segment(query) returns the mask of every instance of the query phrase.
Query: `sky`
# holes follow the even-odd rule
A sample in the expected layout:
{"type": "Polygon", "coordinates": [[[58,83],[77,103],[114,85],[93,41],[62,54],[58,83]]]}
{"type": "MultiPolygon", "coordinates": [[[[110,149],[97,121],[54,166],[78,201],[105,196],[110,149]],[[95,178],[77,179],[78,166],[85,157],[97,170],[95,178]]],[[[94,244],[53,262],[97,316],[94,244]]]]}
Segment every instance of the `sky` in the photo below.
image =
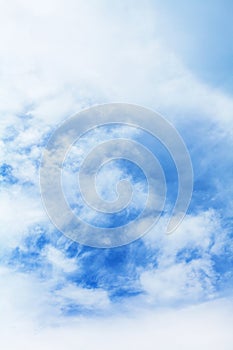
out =
{"type": "MultiPolygon", "coordinates": [[[[98,349],[117,348],[178,349],[232,349],[233,267],[232,219],[233,203],[233,158],[233,120],[232,39],[233,26],[231,1],[150,1],[83,1],[65,0],[32,2],[28,0],[14,0],[6,2],[0,0],[0,136],[0,334],[5,349],[37,349],[98,349]],[[70,117],[93,106],[116,102],[136,105],[157,112],[172,124],[184,141],[191,158],[193,170],[193,193],[186,216],[173,235],[165,235],[165,228],[178,194],[178,179],[176,165],[165,147],[145,131],[131,126],[114,125],[95,128],[82,136],[71,148],[63,164],[62,186],[73,211],[94,227],[112,228],[137,219],[146,204],[148,185],[144,172],[130,161],[119,159],[102,166],[96,177],[98,195],[109,204],[117,198],[116,184],[123,179],[130,181],[133,191],[132,200],[128,207],[114,214],[104,215],[87,207],[76,189],[76,175],[82,161],[98,144],[114,139],[130,139],[148,148],[152,155],[157,157],[166,176],[167,194],[164,210],[157,223],[146,234],[130,243],[114,248],[100,248],[83,245],[69,238],[57,229],[49,218],[42,202],[39,175],[43,153],[50,137],[70,117]]],[[[84,188],[89,189],[88,177],[84,188]]]]}

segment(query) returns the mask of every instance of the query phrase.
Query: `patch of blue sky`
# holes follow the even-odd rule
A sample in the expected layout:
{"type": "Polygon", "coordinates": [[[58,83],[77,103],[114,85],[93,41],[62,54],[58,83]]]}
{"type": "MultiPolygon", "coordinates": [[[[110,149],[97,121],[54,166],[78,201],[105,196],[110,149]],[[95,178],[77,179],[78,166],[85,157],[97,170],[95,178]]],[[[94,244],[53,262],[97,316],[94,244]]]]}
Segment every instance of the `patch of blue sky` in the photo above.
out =
{"type": "MultiPolygon", "coordinates": [[[[73,189],[77,187],[76,176],[80,166],[73,159],[76,155],[77,149],[80,151],[83,147],[83,143],[87,146],[87,150],[90,146],[86,145],[86,138],[91,140],[92,147],[98,138],[98,140],[105,141],[112,138],[128,138],[129,133],[133,140],[137,141],[143,145],[151,151],[159,161],[164,171],[167,188],[167,210],[170,210],[176,199],[178,191],[178,178],[176,168],[174,162],[167,149],[162,145],[160,141],[148,133],[134,128],[130,126],[125,127],[116,124],[114,125],[100,126],[97,131],[91,131],[85,134],[75,145],[73,153],[71,151],[64,163],[64,168],[66,172],[63,173],[63,183],[64,193],[66,193],[68,201],[73,210],[79,211],[83,204],[78,204],[82,199],[79,192],[74,195],[75,193],[73,189]]],[[[133,185],[141,184],[140,190],[146,193],[146,180],[145,176],[140,168],[129,161],[121,159],[123,160],[114,160],[114,164],[115,168],[111,169],[113,161],[106,165],[104,165],[103,169],[110,167],[109,172],[109,176],[114,169],[119,171],[120,175],[119,180],[125,179],[129,179],[133,185]]],[[[112,215],[108,215],[108,219],[106,216],[106,227],[115,227],[117,220],[120,224],[124,224],[124,216],[127,221],[129,218],[128,212],[131,213],[130,218],[131,220],[135,218],[140,214],[141,210],[136,210],[130,205],[127,210],[124,210],[118,214],[112,215]]],[[[107,185],[107,189],[101,192],[102,197],[108,200],[112,200],[114,195],[115,197],[114,190],[109,190],[107,185]]],[[[92,218],[95,225],[103,225],[105,221],[101,213],[98,217],[92,218]]],[[[102,172],[102,167],[97,175],[97,184],[102,172]]],[[[132,203],[136,204],[135,200],[132,200],[132,203]]],[[[104,184],[108,181],[107,177],[104,184]]]]}
{"type": "Polygon", "coordinates": [[[232,42],[233,34],[232,14],[233,10],[233,4],[231,0],[226,0],[222,1],[216,0],[209,0],[203,1],[199,0],[186,2],[181,0],[176,1],[175,3],[171,0],[162,1],[155,0],[154,4],[159,15],[158,18],[159,23],[157,31],[160,33],[165,43],[179,55],[184,63],[195,75],[208,84],[232,94],[233,88],[233,70],[232,66],[233,48],[232,42]],[[161,34],[159,28],[159,27],[161,27],[161,34]]]}
{"type": "MultiPolygon", "coordinates": [[[[225,187],[228,183],[228,192],[233,194],[233,189],[231,180],[233,176],[232,146],[230,141],[217,129],[215,123],[203,122],[193,125],[193,120],[184,122],[183,126],[177,127],[186,144],[192,160],[194,175],[194,188],[188,213],[196,213],[202,210],[207,210],[211,208],[219,210],[226,214],[225,208],[229,205],[230,196],[226,199],[225,187]]],[[[159,141],[149,134],[143,135],[143,133],[136,138],[146,145],[158,158],[165,172],[167,188],[167,198],[170,205],[174,202],[177,196],[178,184],[177,171],[173,160],[168,152],[159,141]]]]}
{"type": "Polygon", "coordinates": [[[16,247],[11,253],[9,257],[9,266],[17,266],[17,269],[24,272],[39,271],[39,267],[44,269],[44,264],[45,262],[38,251],[34,251],[33,249],[27,250],[21,249],[20,247],[16,247]]]}
{"type": "MultiPolygon", "coordinates": [[[[9,252],[4,252],[4,257],[1,257],[1,260],[6,266],[23,273],[33,274],[40,279],[44,281],[48,281],[52,277],[53,271],[53,267],[51,263],[45,257],[42,250],[41,250],[36,247],[32,247],[28,248],[24,246],[18,246],[9,252]]],[[[39,244],[39,240],[37,243],[39,244]]]]}
{"type": "MultiPolygon", "coordinates": [[[[123,300],[146,293],[140,284],[140,272],[158,268],[158,260],[163,252],[160,250],[144,246],[143,240],[138,240],[129,245],[112,249],[98,249],[82,246],[63,237],[57,232],[51,232],[49,235],[40,228],[35,235],[33,228],[31,228],[31,232],[25,239],[20,246],[11,251],[5,260],[5,264],[25,273],[33,273],[44,281],[49,281],[53,277],[53,263],[46,258],[45,250],[49,247],[53,247],[58,249],[63,252],[67,259],[75,259],[77,266],[76,270],[69,272],[63,271],[60,277],[56,277],[53,285],[50,291],[52,293],[71,283],[72,285],[93,290],[103,289],[107,292],[110,299],[113,304],[123,300]]],[[[208,254],[212,262],[214,277],[205,276],[205,270],[199,272],[199,277],[200,282],[206,278],[211,280],[214,290],[220,295],[233,283],[232,268],[232,253],[230,250],[226,255],[226,249],[220,254],[211,254],[209,251],[201,252],[196,246],[178,250],[176,257],[177,263],[182,263],[189,264],[194,261],[199,261],[204,255],[208,254]]],[[[88,307],[77,304],[73,311],[68,307],[75,304],[72,301],[65,306],[57,305],[63,309],[64,314],[71,312],[75,314],[88,312],[88,307]]]]}
{"type": "Polygon", "coordinates": [[[83,283],[85,287],[92,288],[99,287],[103,287],[109,290],[113,289],[122,288],[122,282],[125,287],[127,287],[130,281],[134,284],[137,279],[138,273],[136,269],[146,267],[151,261],[150,254],[146,255],[147,249],[141,240],[139,240],[130,246],[119,247],[112,250],[108,249],[98,249],[83,247],[77,258],[80,269],[73,274],[71,274],[69,278],[76,283],[83,283]]]}
{"type": "Polygon", "coordinates": [[[215,126],[202,122],[194,128],[191,122],[185,128],[184,135],[191,155],[194,173],[194,188],[191,205],[190,209],[195,212],[196,210],[213,208],[219,210],[225,217],[229,217],[228,209],[231,204],[231,199],[233,195],[233,188],[232,184],[233,172],[232,146],[231,142],[222,131],[218,132],[215,126]],[[196,143],[192,141],[196,139],[196,143]]]}
{"type": "MultiPolygon", "coordinates": [[[[232,206],[233,188],[232,184],[233,172],[233,160],[232,155],[233,149],[231,140],[224,130],[219,127],[214,121],[206,120],[199,116],[193,114],[181,115],[181,121],[176,122],[175,126],[183,139],[189,152],[192,161],[194,176],[194,188],[188,213],[195,213],[212,208],[218,210],[226,219],[230,217],[232,212],[232,206]],[[193,120],[200,120],[198,122],[193,120]]],[[[161,152],[158,158],[166,172],[166,179],[169,190],[168,195],[169,201],[173,202],[177,195],[177,175],[175,166],[173,161],[160,144],[151,135],[146,135],[144,141],[142,133],[138,137],[142,139],[151,150],[156,154],[157,149],[161,152]]]]}
{"type": "Polygon", "coordinates": [[[98,172],[96,178],[96,187],[103,200],[112,201],[116,200],[117,196],[116,187],[118,181],[127,180],[132,184],[132,194],[131,203],[125,208],[116,213],[108,213],[96,212],[94,209],[87,207],[81,195],[81,192],[76,179],[79,169],[75,164],[73,168],[73,161],[69,161],[68,164],[64,163],[64,167],[66,171],[65,175],[63,177],[63,188],[66,195],[67,201],[75,214],[81,217],[85,222],[98,227],[109,227],[107,228],[122,226],[135,219],[141,214],[146,204],[147,195],[146,195],[148,186],[146,177],[142,170],[137,165],[130,161],[122,159],[115,159],[101,167],[98,172]],[[111,174],[116,173],[114,178],[117,182],[112,185],[111,174]],[[88,213],[94,212],[96,215],[89,217],[88,213]],[[82,214],[82,211],[85,207],[84,214],[82,214]],[[144,197],[141,193],[145,193],[144,197]]]}
{"type": "MultiPolygon", "coordinates": [[[[6,265],[25,273],[33,273],[47,282],[53,274],[53,264],[46,255],[46,249],[52,247],[62,252],[68,261],[74,259],[78,267],[72,271],[62,272],[62,280],[58,278],[52,289],[56,290],[69,283],[89,289],[101,289],[106,290],[112,303],[116,303],[121,299],[127,299],[144,293],[140,283],[140,272],[158,268],[158,260],[163,253],[162,249],[146,246],[141,238],[128,246],[111,249],[96,249],[83,246],[71,241],[55,230],[50,232],[42,226],[35,225],[29,228],[26,237],[13,251],[5,252],[1,259],[6,265]]],[[[228,186],[230,192],[232,188],[230,168],[231,159],[228,142],[223,135],[217,133],[214,127],[210,128],[209,124],[194,125],[190,122],[180,129],[181,135],[184,137],[191,154],[195,175],[194,192],[189,213],[194,214],[200,211],[214,208],[223,213],[231,198],[229,194],[218,192],[219,188],[215,185],[218,179],[222,188],[228,186]],[[212,199],[215,195],[219,196],[215,206],[212,199]]],[[[211,246],[204,252],[194,245],[178,249],[176,254],[175,263],[183,263],[187,265],[202,258],[207,255],[211,262],[214,273],[209,278],[213,284],[213,288],[220,294],[233,285],[232,264],[232,249],[227,239],[224,250],[219,253],[211,253],[211,246]]],[[[167,151],[158,141],[147,135],[142,133],[132,136],[151,150],[159,159],[165,172],[171,201],[175,199],[177,188],[177,176],[175,166],[167,151]]],[[[143,173],[129,162],[120,160],[117,165],[125,176],[131,176],[135,182],[141,182],[145,180],[143,173]]],[[[72,302],[68,302],[62,309],[65,314],[84,312],[85,307],[81,305],[76,305],[72,302]]],[[[11,165],[6,164],[1,168],[2,176],[6,178],[10,187],[14,184],[11,179],[13,169],[11,165]]],[[[223,216],[221,220],[223,226],[230,232],[232,225],[229,217],[223,216]]],[[[113,215],[109,221],[113,228],[120,222],[120,217],[113,215]]],[[[205,271],[200,279],[206,279],[205,271]]],[[[111,126],[111,130],[109,138],[114,131],[111,126]]],[[[128,219],[135,218],[129,215],[128,219]]],[[[121,213],[123,218],[125,213],[121,213]]]]}
{"type": "Polygon", "coordinates": [[[5,131],[1,138],[3,142],[7,144],[8,143],[13,141],[19,134],[19,130],[15,127],[11,125],[5,128],[5,131]]]}
{"type": "Polygon", "coordinates": [[[73,317],[81,314],[89,317],[93,317],[95,315],[95,317],[97,316],[101,316],[102,312],[99,310],[100,311],[95,310],[95,314],[94,314],[93,313],[93,308],[84,307],[82,304],[75,303],[72,301],[66,301],[65,305],[60,306],[62,305],[57,304],[58,307],[60,307],[61,314],[67,317],[73,317]]]}
{"type": "Polygon", "coordinates": [[[18,182],[18,180],[13,174],[13,168],[10,164],[4,163],[0,165],[0,182],[1,184],[5,184],[12,185],[18,182]]]}
{"type": "Polygon", "coordinates": [[[166,203],[171,207],[175,202],[178,192],[178,177],[176,167],[173,159],[171,155],[165,146],[156,138],[148,132],[143,131],[135,135],[135,140],[144,145],[158,160],[164,172],[165,177],[166,181],[167,190],[166,203]]]}
{"type": "Polygon", "coordinates": [[[103,288],[109,292],[110,297],[127,297],[127,293],[130,295],[141,293],[138,283],[138,269],[146,268],[147,265],[155,266],[155,252],[149,252],[141,240],[136,241],[130,245],[113,249],[97,249],[81,246],[77,243],[71,242],[67,239],[63,238],[63,245],[59,241],[59,233],[52,232],[50,237],[41,227],[35,227],[35,229],[31,228],[30,232],[21,245],[8,252],[8,254],[4,253],[4,259],[0,259],[5,262],[5,264],[25,273],[33,273],[46,281],[50,279],[53,273],[53,267],[51,261],[48,261],[47,256],[45,252],[47,248],[53,247],[63,251],[68,260],[75,258],[77,265],[77,270],[62,273],[62,283],[58,279],[54,289],[59,288],[59,284],[71,283],[75,285],[93,289],[98,288],[103,288]],[[57,235],[57,242],[53,239],[57,235]]]}
{"type": "Polygon", "coordinates": [[[202,257],[202,252],[198,247],[194,247],[192,248],[186,248],[179,251],[178,252],[176,255],[176,261],[179,262],[183,262],[188,263],[192,261],[192,260],[199,259],[202,257]]]}

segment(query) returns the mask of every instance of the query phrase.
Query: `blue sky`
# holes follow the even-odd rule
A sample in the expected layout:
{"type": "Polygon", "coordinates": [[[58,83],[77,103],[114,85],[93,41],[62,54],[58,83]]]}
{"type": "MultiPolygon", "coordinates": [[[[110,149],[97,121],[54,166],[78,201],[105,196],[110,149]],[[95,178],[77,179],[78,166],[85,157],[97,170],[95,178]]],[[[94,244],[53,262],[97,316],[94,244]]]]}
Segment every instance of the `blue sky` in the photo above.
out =
{"type": "Polygon", "coordinates": [[[233,124],[232,36],[233,32],[231,1],[176,1],[146,1],[142,3],[129,1],[120,4],[114,1],[42,1],[36,4],[26,0],[15,0],[1,5],[0,86],[1,95],[0,118],[0,204],[1,208],[0,247],[0,319],[3,342],[11,350],[17,345],[21,349],[55,347],[59,350],[80,348],[118,348],[116,338],[123,349],[128,346],[167,349],[172,345],[176,349],[206,349],[206,344],[213,349],[232,349],[233,339],[231,333],[232,318],[233,258],[232,230],[233,190],[232,128],[233,124]],[[177,195],[177,175],[174,162],[165,148],[149,134],[129,127],[100,128],[85,135],[74,146],[65,164],[64,188],[76,211],[88,222],[98,226],[113,227],[128,220],[133,220],[140,214],[146,198],[147,184],[143,172],[130,162],[116,161],[102,168],[97,177],[99,192],[105,200],[115,199],[114,184],[122,178],[130,180],[135,192],[131,206],[119,213],[106,216],[87,210],[83,202],[75,203],[81,197],[74,190],[76,172],[86,151],[100,142],[116,137],[125,137],[141,143],[157,156],[166,175],[167,197],[165,208],[159,221],[145,236],[128,245],[111,249],[101,249],[84,246],[67,238],[55,228],[45,212],[40,196],[39,169],[42,153],[51,134],[71,115],[94,105],[112,102],[133,103],[157,111],[174,125],[184,140],[191,156],[194,175],[193,195],[186,217],[176,231],[170,236],[164,235],[164,228],[177,195]],[[167,331],[178,340],[174,344],[166,335],[167,331]],[[93,338],[85,336],[91,332],[93,338]]]}
{"type": "Polygon", "coordinates": [[[221,2],[217,0],[211,1],[192,1],[188,3],[183,1],[176,1],[176,5],[171,1],[155,2],[161,12],[163,29],[166,27],[165,34],[167,39],[174,49],[179,51],[187,66],[201,79],[216,87],[224,90],[228,93],[232,93],[232,64],[231,64],[233,52],[232,51],[232,1],[227,1],[221,2]]]}

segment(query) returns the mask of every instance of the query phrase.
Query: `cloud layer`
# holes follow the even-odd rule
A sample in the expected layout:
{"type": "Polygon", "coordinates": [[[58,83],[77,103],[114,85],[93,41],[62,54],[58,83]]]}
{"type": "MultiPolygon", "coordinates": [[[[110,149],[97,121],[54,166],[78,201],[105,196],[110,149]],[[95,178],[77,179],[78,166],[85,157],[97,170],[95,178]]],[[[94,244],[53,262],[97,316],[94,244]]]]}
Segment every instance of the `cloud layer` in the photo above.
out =
{"type": "MultiPolygon", "coordinates": [[[[1,5],[0,88],[1,93],[0,124],[1,139],[0,144],[0,220],[0,259],[1,265],[0,302],[3,344],[10,344],[8,348],[45,348],[81,348],[85,349],[114,347],[139,347],[167,349],[171,347],[179,349],[232,348],[231,324],[233,267],[232,222],[232,121],[233,97],[203,81],[187,68],[181,55],[170,48],[161,28],[161,13],[152,1],[119,4],[102,1],[42,1],[38,3],[25,0],[15,0],[1,5]],[[160,111],[175,125],[187,144],[192,159],[195,179],[193,196],[188,215],[174,235],[165,236],[162,229],[166,222],[170,204],[175,197],[175,185],[174,166],[153,140],[137,131],[129,129],[97,130],[82,140],[74,150],[77,168],[86,151],[102,140],[122,135],[144,143],[152,150],[157,151],[168,176],[169,202],[165,213],[158,225],[143,238],[125,247],[101,250],[85,247],[69,240],[54,228],[46,215],[40,199],[38,175],[41,155],[51,133],[68,116],[95,104],[115,101],[139,104],[160,111]]],[[[105,199],[112,198],[108,191],[119,177],[131,174],[133,170],[128,164],[116,163],[104,169],[98,178],[100,192],[105,199]]],[[[135,197],[132,209],[139,210],[144,200],[146,187],[139,173],[135,185],[141,194],[135,197]]],[[[79,208],[89,221],[103,219],[92,215],[84,208],[79,208]]],[[[68,176],[67,195],[74,199],[68,176]]]]}

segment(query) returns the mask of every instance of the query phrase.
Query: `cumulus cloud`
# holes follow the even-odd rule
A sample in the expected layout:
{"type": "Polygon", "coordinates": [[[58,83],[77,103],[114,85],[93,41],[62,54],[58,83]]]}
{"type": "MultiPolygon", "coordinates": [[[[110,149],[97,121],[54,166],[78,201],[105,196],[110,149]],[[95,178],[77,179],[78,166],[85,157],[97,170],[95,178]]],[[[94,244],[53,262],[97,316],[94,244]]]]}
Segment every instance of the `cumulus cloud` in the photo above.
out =
{"type": "Polygon", "coordinates": [[[220,277],[215,268],[215,258],[224,254],[225,250],[225,245],[228,240],[229,231],[223,228],[221,221],[217,213],[212,210],[206,212],[202,212],[198,215],[187,215],[179,227],[172,235],[168,236],[162,235],[161,223],[154,228],[144,238],[145,243],[154,250],[156,257],[156,265],[141,273],[140,278],[143,288],[146,292],[148,297],[148,301],[156,305],[183,303],[192,301],[192,303],[203,299],[210,299],[217,296],[216,282],[220,277]]]}

